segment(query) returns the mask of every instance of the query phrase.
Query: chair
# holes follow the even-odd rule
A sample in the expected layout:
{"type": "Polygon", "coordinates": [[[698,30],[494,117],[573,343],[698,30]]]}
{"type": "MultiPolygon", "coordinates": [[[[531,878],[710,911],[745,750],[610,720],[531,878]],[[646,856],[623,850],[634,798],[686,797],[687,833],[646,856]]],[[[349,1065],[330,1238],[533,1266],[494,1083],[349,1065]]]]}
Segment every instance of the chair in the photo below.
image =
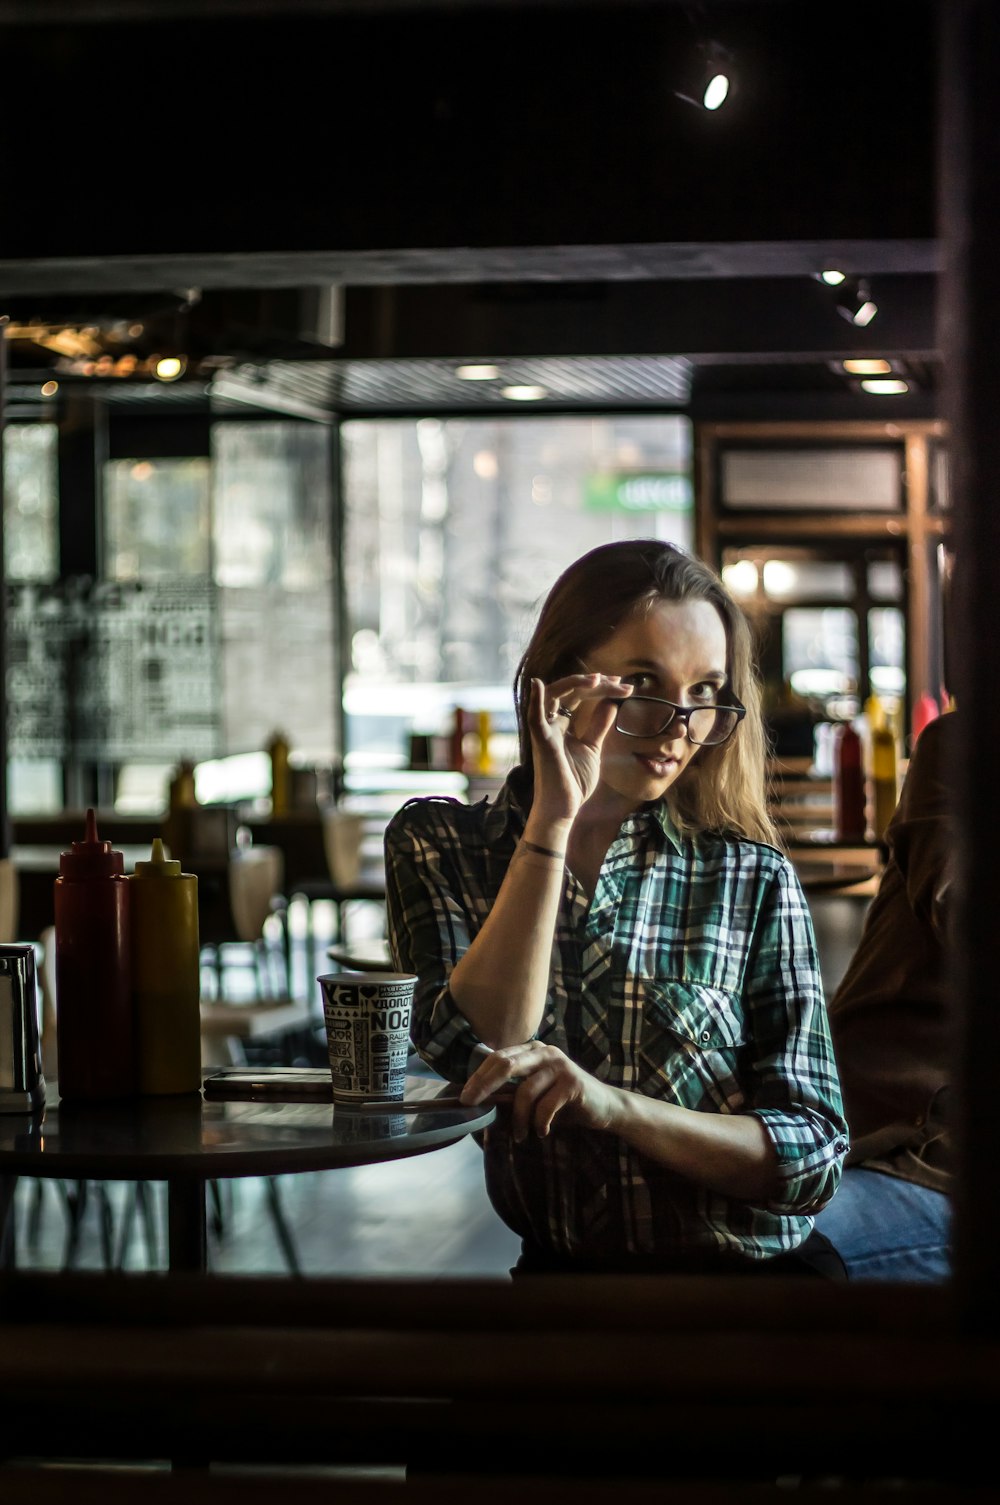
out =
{"type": "Polygon", "coordinates": [[[209,955],[215,969],[217,999],[224,998],[224,971],[227,961],[234,953],[246,962],[247,954],[256,974],[256,997],[263,998],[276,995],[284,999],[289,996],[287,905],[282,890],[284,876],[282,852],[279,847],[262,845],[231,849],[225,872],[227,902],[219,919],[213,922],[210,916],[202,915],[210,923],[202,928],[202,952],[209,955]],[[265,928],[272,915],[277,917],[282,928],[284,972],[275,991],[272,973],[272,959],[265,928]]]}
{"type": "MultiPolygon", "coordinates": [[[[150,1189],[145,1182],[132,1186],[127,1200],[116,1254],[113,1210],[105,1183],[81,1179],[69,1182],[58,1180],[53,1183],[66,1220],[66,1235],[63,1253],[63,1269],[73,1269],[80,1249],[84,1220],[91,1198],[96,1204],[104,1269],[122,1268],[136,1211],[140,1214],[146,1245],[151,1257],[155,1247],[155,1224],[150,1189]]],[[[48,1081],[54,1085],[58,1079],[57,1006],[55,955],[55,926],[49,926],[41,934],[38,944],[40,951],[38,981],[41,998],[40,1050],[43,1070],[48,1081]]],[[[45,1195],[45,1180],[39,1178],[32,1182],[27,1211],[27,1242],[30,1249],[38,1243],[45,1195]]]]}
{"type": "Polygon", "coordinates": [[[358,902],[378,905],[384,914],[385,890],[381,859],[381,840],[386,820],[376,811],[330,805],[322,811],[322,829],[336,923],[335,939],[339,943],[346,942],[345,906],[358,902]],[[377,861],[367,849],[377,844],[378,852],[377,861]]]}
{"type": "Polygon", "coordinates": [[[286,901],[282,893],[283,860],[280,848],[262,845],[234,849],[230,854],[227,877],[231,929],[203,941],[203,951],[209,954],[215,969],[215,999],[202,999],[201,1014],[203,1066],[247,1064],[247,1043],[306,1028],[312,1019],[309,1005],[291,995],[290,945],[286,901]],[[235,1002],[225,996],[225,965],[238,949],[249,956],[254,972],[252,996],[235,1002]],[[278,918],[282,934],[282,963],[276,986],[273,954],[265,931],[271,918],[278,918]]]}
{"type": "Polygon", "coordinates": [[[2,858],[0,862],[0,943],[10,943],[17,940],[19,913],[19,883],[17,870],[11,858],[2,858]]]}

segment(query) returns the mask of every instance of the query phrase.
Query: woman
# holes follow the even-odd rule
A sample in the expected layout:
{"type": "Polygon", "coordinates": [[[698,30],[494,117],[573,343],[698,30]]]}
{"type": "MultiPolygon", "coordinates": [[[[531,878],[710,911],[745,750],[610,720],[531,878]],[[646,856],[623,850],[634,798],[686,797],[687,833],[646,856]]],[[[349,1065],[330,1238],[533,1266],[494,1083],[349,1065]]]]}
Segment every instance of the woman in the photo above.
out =
{"type": "Polygon", "coordinates": [[[811,1218],[835,1191],[847,1142],[808,909],[791,867],[776,849],[764,802],[764,744],[747,622],[714,572],[683,551],[658,541],[631,541],[598,547],[568,568],[548,596],[514,681],[522,759],[494,803],[412,800],[392,819],[386,837],[390,937],[395,964],[418,975],[412,1038],[424,1059],[476,1103],[516,1084],[485,1139],[487,1189],[498,1214],[524,1239],[519,1269],[810,1270],[811,1218]]]}

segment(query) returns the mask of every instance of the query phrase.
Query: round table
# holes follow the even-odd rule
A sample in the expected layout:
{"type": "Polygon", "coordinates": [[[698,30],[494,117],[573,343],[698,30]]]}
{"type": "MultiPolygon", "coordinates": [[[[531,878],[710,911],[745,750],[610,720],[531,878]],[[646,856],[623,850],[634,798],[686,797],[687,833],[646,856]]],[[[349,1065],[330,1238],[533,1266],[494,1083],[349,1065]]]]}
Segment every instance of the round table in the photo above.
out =
{"type": "Polygon", "coordinates": [[[204,1271],[206,1264],[205,1182],[216,1178],[276,1175],[371,1164],[425,1153],[454,1143],[494,1121],[494,1106],[464,1107],[454,1105],[454,1087],[420,1078],[407,1078],[405,1109],[345,1108],[324,1103],[253,1100],[206,1101],[200,1093],[177,1097],[141,1098],[98,1104],[58,1104],[37,1115],[0,1115],[0,1175],[12,1187],[17,1176],[105,1180],[163,1180],[167,1182],[169,1268],[204,1271]],[[435,1107],[435,1098],[444,1096],[450,1101],[435,1107]]]}
{"type": "Polygon", "coordinates": [[[374,971],[387,971],[393,969],[393,962],[388,943],[385,939],[374,939],[351,944],[333,945],[327,948],[326,955],[333,962],[347,970],[374,971]]]}

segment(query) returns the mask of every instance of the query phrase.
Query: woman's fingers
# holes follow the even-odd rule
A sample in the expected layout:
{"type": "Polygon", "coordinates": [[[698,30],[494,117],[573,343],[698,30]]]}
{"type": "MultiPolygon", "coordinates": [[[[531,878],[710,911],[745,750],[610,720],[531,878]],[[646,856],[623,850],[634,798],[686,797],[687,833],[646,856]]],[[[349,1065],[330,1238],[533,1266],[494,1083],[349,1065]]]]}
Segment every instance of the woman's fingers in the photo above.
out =
{"type": "Polygon", "coordinates": [[[461,1094],[462,1103],[471,1106],[484,1101],[512,1081],[518,1082],[511,1103],[511,1134],[516,1142],[522,1142],[532,1130],[541,1136],[547,1135],[556,1116],[563,1108],[581,1098],[580,1074],[561,1050],[536,1042],[527,1042],[523,1045],[502,1048],[493,1052],[468,1080],[461,1094]]]}
{"type": "Polygon", "coordinates": [[[594,674],[567,676],[554,681],[544,687],[544,701],[547,714],[556,713],[560,710],[571,713],[586,700],[608,697],[623,699],[632,693],[633,687],[622,683],[620,676],[594,674]]]}
{"type": "Polygon", "coordinates": [[[521,1045],[494,1050],[468,1079],[460,1095],[462,1102],[467,1105],[476,1105],[497,1091],[515,1078],[520,1078],[542,1062],[547,1047],[531,1042],[521,1045]]]}

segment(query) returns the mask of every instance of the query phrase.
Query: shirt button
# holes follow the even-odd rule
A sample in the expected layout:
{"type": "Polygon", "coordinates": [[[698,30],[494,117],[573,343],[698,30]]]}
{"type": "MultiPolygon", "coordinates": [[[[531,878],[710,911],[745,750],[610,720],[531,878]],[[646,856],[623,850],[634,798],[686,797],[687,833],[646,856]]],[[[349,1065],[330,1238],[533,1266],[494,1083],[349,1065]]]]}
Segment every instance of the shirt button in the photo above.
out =
{"type": "Polygon", "coordinates": [[[711,1032],[706,1030],[701,1035],[701,1043],[708,1043],[711,1039],[711,1032]]]}
{"type": "Polygon", "coordinates": [[[834,1145],[834,1149],[837,1154],[841,1154],[846,1152],[848,1147],[846,1142],[842,1140],[837,1140],[834,1145]]]}

